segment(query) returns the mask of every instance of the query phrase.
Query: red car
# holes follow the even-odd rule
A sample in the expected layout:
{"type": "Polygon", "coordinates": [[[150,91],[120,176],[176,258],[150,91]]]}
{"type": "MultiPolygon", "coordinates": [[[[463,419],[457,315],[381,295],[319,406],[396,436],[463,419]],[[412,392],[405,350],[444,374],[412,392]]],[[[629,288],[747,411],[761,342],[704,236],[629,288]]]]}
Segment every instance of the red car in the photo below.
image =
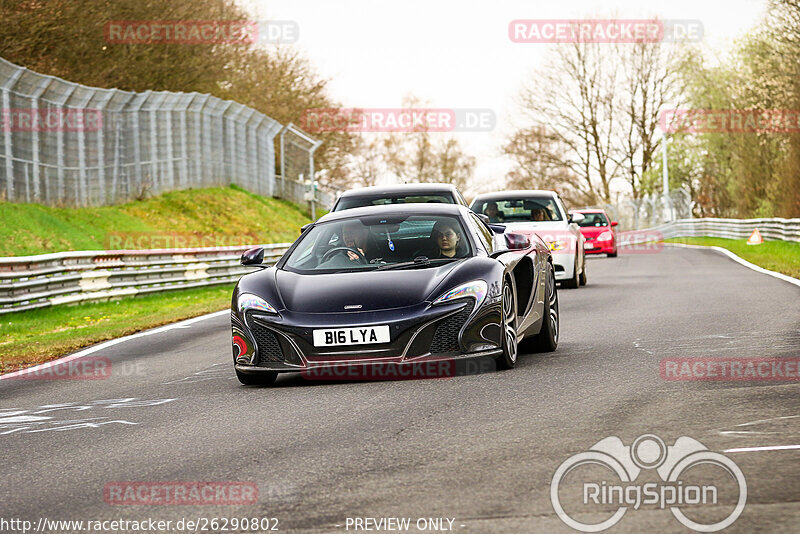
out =
{"type": "Polygon", "coordinates": [[[584,215],[584,219],[578,223],[581,232],[585,238],[584,249],[586,254],[598,254],[605,253],[609,257],[615,257],[618,255],[617,244],[617,237],[615,228],[619,223],[615,221],[611,221],[605,211],[600,209],[587,209],[583,210],[573,210],[572,213],[580,213],[584,215]]]}

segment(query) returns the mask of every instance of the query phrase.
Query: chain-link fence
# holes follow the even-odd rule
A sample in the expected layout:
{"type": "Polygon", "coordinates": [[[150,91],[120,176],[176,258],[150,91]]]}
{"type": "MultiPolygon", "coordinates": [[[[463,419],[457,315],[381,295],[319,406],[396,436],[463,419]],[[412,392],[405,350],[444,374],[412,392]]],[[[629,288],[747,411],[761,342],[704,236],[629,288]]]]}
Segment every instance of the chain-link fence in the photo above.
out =
{"type": "Polygon", "coordinates": [[[635,199],[622,200],[615,204],[605,204],[591,207],[604,209],[613,219],[619,222],[622,229],[629,230],[636,230],[644,228],[649,228],[680,219],[692,219],[692,201],[689,192],[683,189],[671,190],[667,198],[662,195],[648,195],[635,199]]]}
{"type": "Polygon", "coordinates": [[[139,93],[88,87],[32,72],[0,58],[0,89],[2,116],[0,131],[0,200],[71,206],[107,205],[178,189],[205,187],[235,183],[253,192],[264,195],[275,195],[275,135],[282,129],[279,123],[257,111],[237,103],[202,94],[192,93],[149,92],[139,93]]]}
{"type": "Polygon", "coordinates": [[[314,153],[321,143],[291,123],[281,129],[278,135],[279,139],[280,175],[277,181],[277,191],[276,195],[301,205],[307,202],[311,204],[312,214],[315,215],[318,208],[329,210],[336,200],[337,192],[332,190],[323,190],[314,179],[315,172],[314,165],[314,153]]]}

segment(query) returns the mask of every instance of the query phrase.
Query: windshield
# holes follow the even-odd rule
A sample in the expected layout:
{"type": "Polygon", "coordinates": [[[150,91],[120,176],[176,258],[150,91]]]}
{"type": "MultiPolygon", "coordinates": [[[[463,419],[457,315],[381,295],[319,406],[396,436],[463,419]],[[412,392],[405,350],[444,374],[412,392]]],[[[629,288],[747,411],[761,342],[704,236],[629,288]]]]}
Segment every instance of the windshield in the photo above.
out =
{"type": "Polygon", "coordinates": [[[354,208],[378,205],[397,204],[432,203],[437,203],[454,204],[455,202],[451,195],[447,194],[438,194],[422,195],[417,194],[413,195],[399,195],[387,196],[361,197],[341,198],[334,211],[340,211],[354,208]]]}
{"type": "Polygon", "coordinates": [[[608,221],[604,213],[582,213],[585,218],[577,224],[581,227],[599,227],[608,226],[608,221]]]}
{"type": "Polygon", "coordinates": [[[345,219],[318,224],[301,237],[299,242],[289,254],[283,268],[293,272],[314,274],[318,273],[347,272],[394,268],[423,268],[453,261],[473,255],[472,248],[459,218],[448,216],[416,215],[398,215],[393,217],[377,216],[345,219]]]}
{"type": "Polygon", "coordinates": [[[552,221],[563,221],[561,214],[552,197],[531,197],[523,198],[476,201],[471,209],[476,213],[488,215],[490,222],[497,223],[552,221]]]}

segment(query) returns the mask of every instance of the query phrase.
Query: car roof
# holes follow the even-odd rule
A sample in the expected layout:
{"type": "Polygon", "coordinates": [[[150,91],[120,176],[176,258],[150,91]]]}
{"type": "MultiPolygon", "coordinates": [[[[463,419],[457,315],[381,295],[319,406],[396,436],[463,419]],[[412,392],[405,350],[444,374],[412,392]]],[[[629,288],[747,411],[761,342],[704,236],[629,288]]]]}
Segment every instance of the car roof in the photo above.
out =
{"type": "Polygon", "coordinates": [[[315,223],[326,222],[345,219],[379,215],[405,214],[461,216],[467,208],[459,204],[435,203],[415,203],[413,204],[396,204],[353,208],[341,211],[331,212],[318,219],[315,223]]]}
{"type": "Polygon", "coordinates": [[[476,203],[477,201],[515,199],[522,199],[530,197],[540,197],[544,196],[551,197],[556,197],[557,193],[550,190],[511,190],[509,191],[500,191],[481,194],[476,196],[472,202],[472,204],[476,203]]]}
{"type": "Polygon", "coordinates": [[[377,195],[385,195],[404,194],[423,193],[427,194],[441,192],[453,192],[457,190],[453,184],[437,183],[415,183],[413,184],[399,184],[380,186],[363,187],[346,191],[341,194],[339,198],[350,197],[371,197],[377,195]]]}

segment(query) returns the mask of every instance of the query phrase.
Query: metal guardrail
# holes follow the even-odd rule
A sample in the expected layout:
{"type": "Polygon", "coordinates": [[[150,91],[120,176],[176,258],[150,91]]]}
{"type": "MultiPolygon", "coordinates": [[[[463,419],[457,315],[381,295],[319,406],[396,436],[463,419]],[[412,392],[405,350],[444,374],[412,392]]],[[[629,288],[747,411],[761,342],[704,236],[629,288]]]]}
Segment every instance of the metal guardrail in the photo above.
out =
{"type": "MultiPolygon", "coordinates": [[[[23,257],[0,258],[0,314],[77,302],[99,300],[171,290],[231,283],[246,273],[252,272],[253,268],[239,265],[241,253],[251,247],[234,246],[188,249],[93,251],[65,252],[23,257]]],[[[265,245],[264,263],[273,264],[281,257],[291,243],[265,245]]]]}
{"type": "Polygon", "coordinates": [[[765,240],[780,240],[796,242],[800,242],[800,218],[791,219],[775,218],[744,219],[703,218],[701,219],[682,219],[648,229],[647,232],[658,232],[662,234],[664,239],[701,236],[737,239],[747,239],[752,233],[757,228],[765,240]]]}
{"type": "MultiPolygon", "coordinates": [[[[178,289],[232,283],[253,269],[239,264],[241,253],[251,247],[244,246],[183,249],[95,251],[65,252],[23,257],[0,258],[0,315],[7,313],[63,304],[98,300],[178,289]]],[[[757,227],[765,239],[800,242],[800,219],[750,219],[746,220],[707,218],[680,220],[633,233],[645,236],[657,233],[665,239],[680,237],[703,236],[746,239],[757,227]]],[[[264,263],[273,264],[286,252],[291,243],[265,244],[264,263]]]]}

